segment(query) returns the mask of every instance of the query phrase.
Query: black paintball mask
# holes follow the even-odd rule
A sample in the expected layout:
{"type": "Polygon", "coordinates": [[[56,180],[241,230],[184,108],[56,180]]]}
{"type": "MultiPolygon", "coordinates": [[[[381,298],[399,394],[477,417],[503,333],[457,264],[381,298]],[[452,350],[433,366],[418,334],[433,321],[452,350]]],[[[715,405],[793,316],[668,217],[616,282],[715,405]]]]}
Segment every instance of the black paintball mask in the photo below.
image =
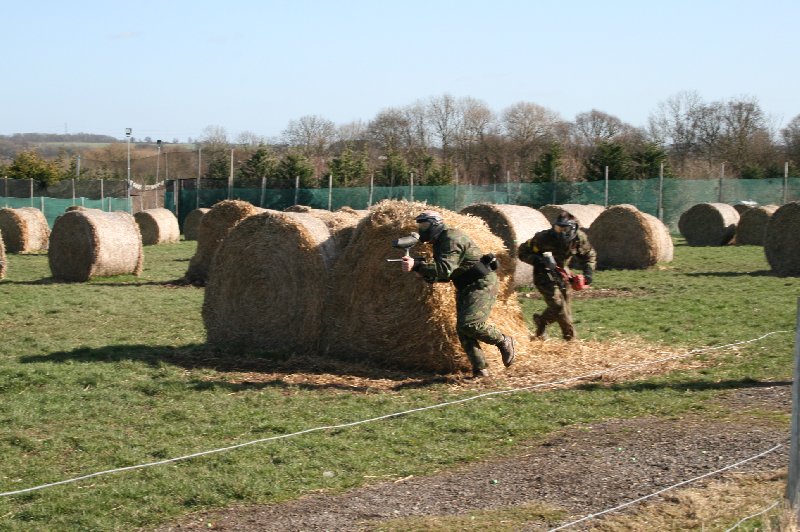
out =
{"type": "Polygon", "coordinates": [[[555,231],[557,239],[563,244],[567,245],[573,241],[576,238],[578,229],[578,224],[574,217],[566,213],[563,213],[556,219],[553,225],[553,230],[555,231]]]}
{"type": "Polygon", "coordinates": [[[424,211],[416,217],[415,221],[417,224],[419,236],[419,240],[422,242],[431,242],[435,240],[444,229],[445,227],[441,214],[435,211],[424,211]]]}

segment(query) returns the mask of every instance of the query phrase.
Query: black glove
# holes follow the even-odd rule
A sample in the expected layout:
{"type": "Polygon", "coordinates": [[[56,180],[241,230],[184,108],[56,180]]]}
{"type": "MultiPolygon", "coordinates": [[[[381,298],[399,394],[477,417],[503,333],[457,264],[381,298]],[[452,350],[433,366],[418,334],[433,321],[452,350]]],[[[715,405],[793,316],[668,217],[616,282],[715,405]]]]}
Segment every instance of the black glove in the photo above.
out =
{"type": "Polygon", "coordinates": [[[585,281],[585,285],[590,285],[592,281],[592,277],[593,273],[592,269],[588,268],[584,270],[583,274],[585,281]]]}

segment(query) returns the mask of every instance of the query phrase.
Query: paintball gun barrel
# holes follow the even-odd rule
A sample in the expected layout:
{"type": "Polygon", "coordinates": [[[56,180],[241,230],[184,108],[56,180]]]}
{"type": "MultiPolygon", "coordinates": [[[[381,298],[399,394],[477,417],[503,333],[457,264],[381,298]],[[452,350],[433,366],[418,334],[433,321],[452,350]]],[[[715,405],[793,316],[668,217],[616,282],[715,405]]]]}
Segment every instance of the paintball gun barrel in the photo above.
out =
{"type": "MultiPolygon", "coordinates": [[[[404,256],[410,256],[410,249],[419,243],[419,234],[413,231],[410,235],[396,239],[392,243],[393,248],[404,249],[404,256]]],[[[400,258],[401,259],[385,259],[389,262],[400,262],[404,259],[400,258]]]]}

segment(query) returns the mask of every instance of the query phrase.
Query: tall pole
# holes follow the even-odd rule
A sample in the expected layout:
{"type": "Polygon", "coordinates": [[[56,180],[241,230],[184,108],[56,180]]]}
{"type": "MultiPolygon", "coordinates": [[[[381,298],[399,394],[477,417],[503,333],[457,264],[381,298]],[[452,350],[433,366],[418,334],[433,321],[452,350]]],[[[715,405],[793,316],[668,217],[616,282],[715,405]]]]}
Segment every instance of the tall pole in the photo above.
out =
{"type": "Polygon", "coordinates": [[[263,208],[264,203],[265,199],[266,187],[266,179],[268,179],[264,176],[262,177],[261,186],[261,195],[259,207],[263,208]]]}
{"type": "Polygon", "coordinates": [[[604,207],[608,209],[609,197],[609,167],[605,165],[605,176],[604,178],[605,182],[604,203],[604,207]]]}
{"type": "Polygon", "coordinates": [[[299,182],[300,180],[299,175],[295,177],[295,190],[294,205],[298,205],[299,197],[299,182]]]}
{"type": "Polygon", "coordinates": [[[331,211],[332,209],[332,188],[333,178],[332,173],[329,173],[328,186],[329,190],[328,195],[328,210],[331,211]]]}
{"type": "Polygon", "coordinates": [[[76,173],[76,177],[78,177],[80,176],[81,158],[81,154],[77,155],[76,173]]]}
{"type": "Polygon", "coordinates": [[[783,193],[783,204],[786,204],[788,201],[788,181],[789,161],[785,162],[784,170],[783,193]]]}
{"type": "Polygon", "coordinates": [[[72,199],[72,204],[74,207],[76,198],[75,185],[75,179],[71,179],[72,199]]]}
{"type": "Polygon", "coordinates": [[[196,208],[200,208],[200,197],[199,195],[201,183],[201,153],[202,147],[198,147],[198,160],[197,169],[196,192],[196,208]]]}
{"type": "Polygon", "coordinates": [[[410,201],[414,202],[414,174],[412,171],[410,174],[410,201]]]}
{"type": "Polygon", "coordinates": [[[373,199],[374,179],[374,171],[370,176],[369,196],[368,199],[368,209],[371,207],[373,199]]]}
{"type": "Polygon", "coordinates": [[[657,214],[659,220],[663,221],[663,177],[664,164],[663,161],[660,165],[659,176],[659,184],[658,197],[657,214]]]}
{"type": "Polygon", "coordinates": [[[159,138],[159,140],[157,140],[157,166],[156,179],[156,183],[157,185],[159,181],[160,171],[160,160],[161,146],[162,142],[159,138]]]}
{"type": "Polygon", "coordinates": [[[125,133],[127,140],[127,171],[126,194],[126,201],[128,205],[130,213],[132,211],[132,207],[130,199],[131,178],[130,147],[131,140],[132,128],[126,128],[125,133]]]}
{"type": "Polygon", "coordinates": [[[228,199],[232,198],[233,179],[234,173],[234,147],[231,150],[231,157],[230,172],[228,182],[228,199]]]}
{"type": "Polygon", "coordinates": [[[557,205],[557,168],[553,168],[553,175],[552,186],[553,184],[552,203],[553,205],[557,205]]]}
{"type": "Polygon", "coordinates": [[[718,202],[721,203],[723,202],[723,181],[725,169],[725,163],[723,162],[721,166],[721,170],[719,179],[719,183],[718,202]]]}

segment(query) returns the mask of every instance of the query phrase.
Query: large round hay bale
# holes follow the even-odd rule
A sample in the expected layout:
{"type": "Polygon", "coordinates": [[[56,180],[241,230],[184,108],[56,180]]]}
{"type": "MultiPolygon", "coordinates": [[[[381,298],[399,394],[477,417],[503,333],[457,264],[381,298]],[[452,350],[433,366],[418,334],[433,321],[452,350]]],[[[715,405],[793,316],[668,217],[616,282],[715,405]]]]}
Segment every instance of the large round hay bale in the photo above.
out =
{"type": "Polygon", "coordinates": [[[335,243],[337,256],[347,246],[358,223],[366,214],[369,211],[359,211],[344,208],[333,212],[322,209],[309,209],[305,210],[287,210],[284,212],[291,212],[308,214],[320,220],[327,226],[331,233],[331,237],[335,243]]]}
{"type": "Polygon", "coordinates": [[[623,204],[610,207],[597,217],[588,233],[590,242],[596,250],[599,268],[644,269],[654,265],[659,262],[670,262],[673,258],[673,244],[667,227],[654,216],[642,212],[632,205],[623,204]]]}
{"type": "Polygon", "coordinates": [[[516,260],[515,271],[513,282],[516,287],[530,285],[533,280],[533,270],[532,266],[517,259],[517,252],[518,246],[532,237],[535,233],[550,228],[551,224],[543,214],[535,209],[526,206],[510,205],[500,205],[480,203],[468,206],[461,210],[461,214],[477,216],[486,222],[491,231],[502,239],[511,256],[516,260]]]}
{"type": "Polygon", "coordinates": [[[31,207],[23,207],[21,208],[6,208],[0,209],[0,232],[3,236],[7,253],[25,253],[46,250],[48,246],[50,231],[46,218],[41,210],[31,207]]]}
{"type": "Polygon", "coordinates": [[[739,213],[740,217],[746,212],[753,208],[759,206],[754,202],[747,201],[745,202],[740,202],[733,205],[734,209],[739,213]]]}
{"type": "Polygon", "coordinates": [[[765,255],[772,270],[777,274],[783,276],[800,276],[800,202],[795,201],[782,206],[775,211],[768,222],[764,242],[765,255]]]}
{"type": "Polygon", "coordinates": [[[577,220],[580,227],[588,230],[594,221],[605,209],[602,205],[589,204],[585,205],[579,204],[553,204],[544,206],[539,209],[551,225],[561,212],[566,212],[574,216],[577,220]]]}
{"type": "MultiPolygon", "coordinates": [[[[323,351],[330,355],[352,359],[366,359],[379,366],[446,372],[469,369],[470,365],[458,340],[456,330],[455,291],[451,283],[427,284],[415,274],[403,273],[398,262],[386,262],[386,258],[399,258],[403,253],[390,245],[393,240],[416,230],[415,218],[421,211],[432,208],[428,204],[400,201],[383,201],[372,208],[369,215],[360,222],[349,245],[338,259],[333,273],[331,293],[325,308],[325,329],[323,335],[323,351]]],[[[524,322],[513,284],[514,263],[500,238],[494,235],[479,217],[461,215],[444,209],[436,209],[443,213],[446,224],[465,231],[484,253],[494,252],[502,265],[499,270],[500,286],[498,300],[488,321],[503,331],[518,339],[518,356],[524,356],[529,332],[524,322]]],[[[496,347],[486,345],[485,354],[493,367],[501,364],[496,347]]],[[[422,244],[411,250],[413,256],[430,255],[430,245],[422,244]]]]}
{"type": "Polygon", "coordinates": [[[155,245],[180,242],[180,231],[177,217],[169,210],[165,208],[154,208],[135,213],[134,217],[140,229],[143,245],[155,245]]]}
{"type": "Polygon", "coordinates": [[[316,352],[322,328],[322,313],[331,268],[335,258],[336,249],[329,230],[321,220],[307,213],[269,211],[246,219],[233,228],[221,244],[212,262],[203,308],[203,316],[209,344],[263,350],[284,355],[316,352]]]}
{"type": "Polygon", "coordinates": [[[141,237],[138,225],[131,215],[123,211],[107,212],[92,209],[70,211],[58,217],[53,227],[48,254],[49,265],[54,278],[66,281],[83,282],[91,278],[125,274],[140,275],[143,264],[143,254],[141,237]]]}
{"type": "Polygon", "coordinates": [[[736,226],[739,220],[739,214],[734,207],[723,203],[700,203],[691,207],[680,216],[678,226],[680,232],[690,246],[721,246],[729,244],[735,236],[736,226]]]}
{"type": "Polygon", "coordinates": [[[196,208],[188,213],[184,221],[183,229],[184,239],[188,241],[193,240],[197,240],[197,234],[200,223],[204,214],[211,210],[208,208],[196,208]]]}
{"type": "Polygon", "coordinates": [[[744,211],[740,211],[740,218],[736,227],[735,242],[738,245],[752,245],[763,246],[768,222],[771,217],[778,208],[777,204],[762,206],[751,207],[744,211]]]}
{"type": "Polygon", "coordinates": [[[205,284],[208,279],[208,273],[214,254],[229,232],[239,223],[248,217],[266,211],[245,201],[237,200],[223,200],[212,207],[202,218],[197,233],[197,247],[194,255],[191,259],[185,277],[188,282],[201,285],[205,284]]]}
{"type": "Polygon", "coordinates": [[[0,279],[3,279],[5,277],[7,269],[7,262],[4,243],[2,238],[2,234],[0,231],[0,279]]]}

